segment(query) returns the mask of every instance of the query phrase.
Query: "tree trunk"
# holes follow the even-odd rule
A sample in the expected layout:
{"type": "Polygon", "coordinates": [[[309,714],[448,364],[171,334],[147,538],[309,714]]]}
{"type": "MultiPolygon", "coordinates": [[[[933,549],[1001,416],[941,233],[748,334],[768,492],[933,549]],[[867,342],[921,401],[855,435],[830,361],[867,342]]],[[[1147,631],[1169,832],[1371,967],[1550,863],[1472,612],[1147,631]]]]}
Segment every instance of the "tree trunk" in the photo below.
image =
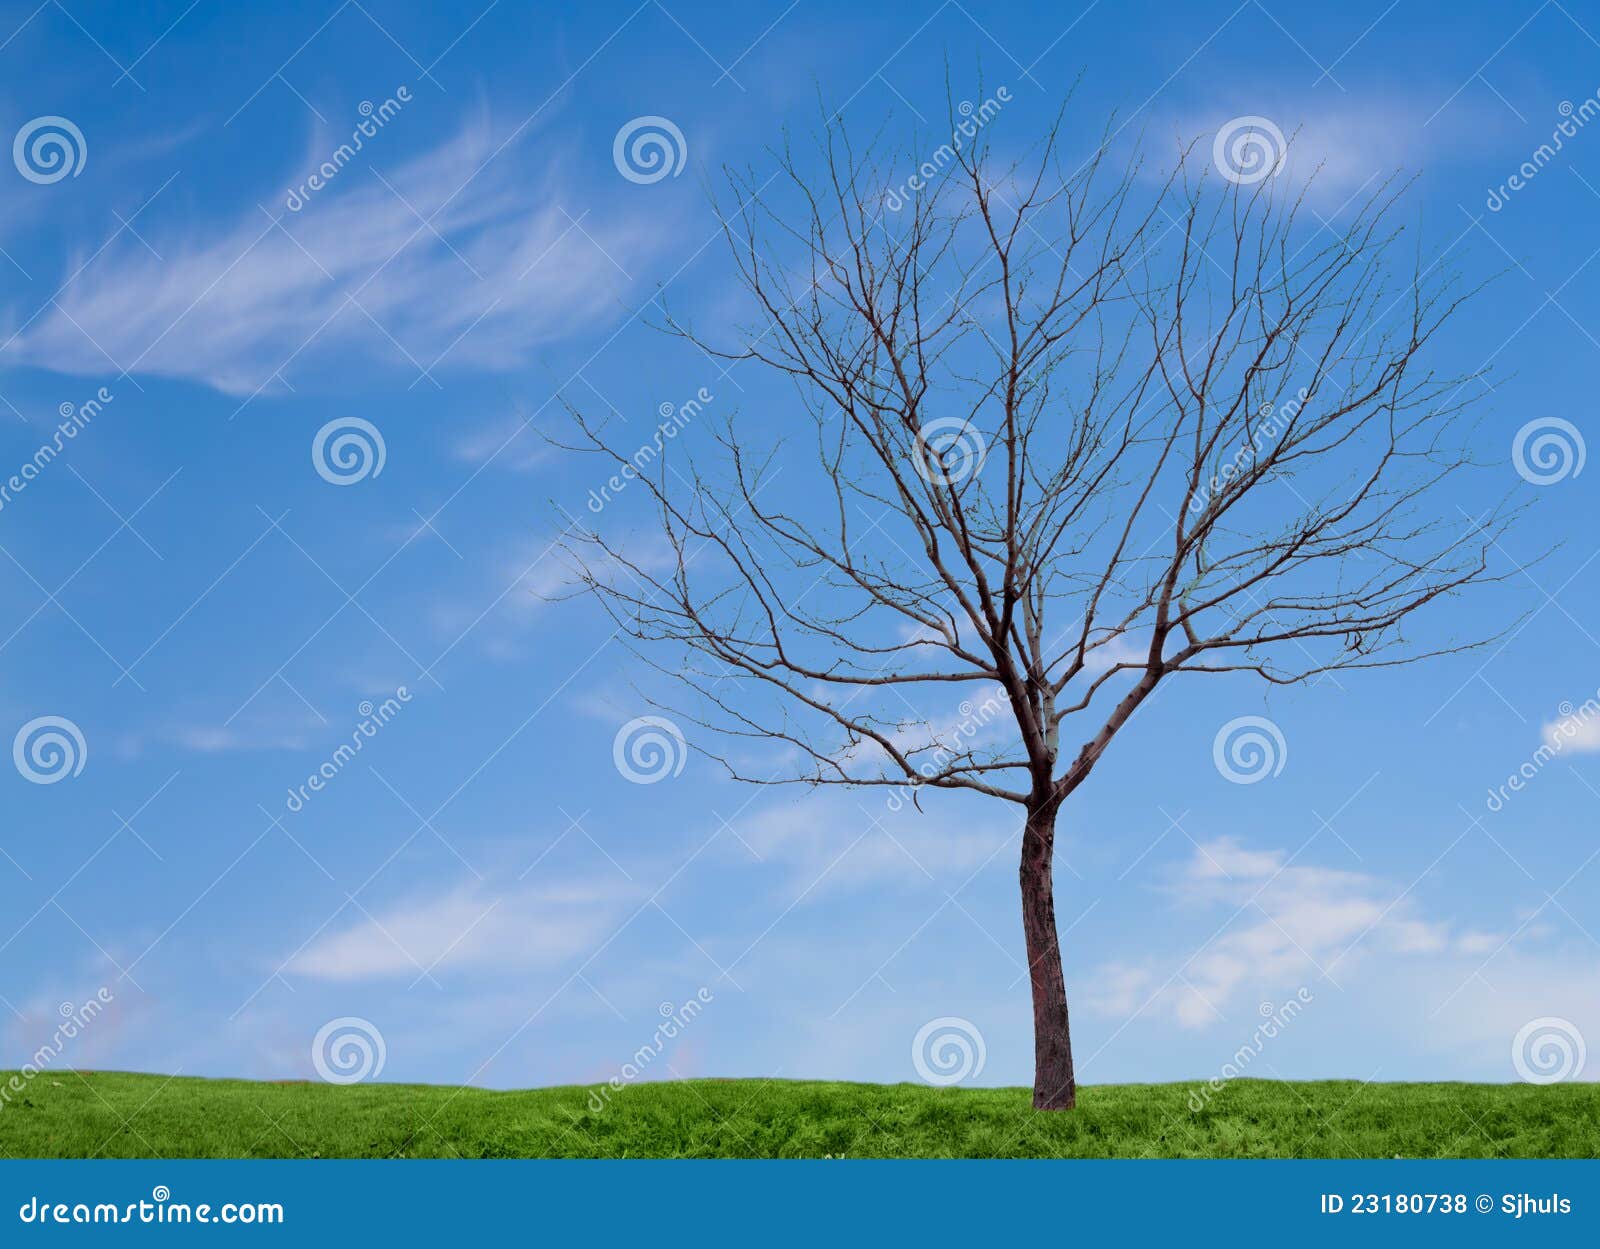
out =
{"type": "Polygon", "coordinates": [[[1030,808],[1025,826],[1020,869],[1022,908],[1033,1007],[1036,1061],[1033,1106],[1044,1111],[1074,1108],[1076,1090],[1069,1031],[1068,1010],[1053,898],[1053,845],[1058,801],[1047,801],[1030,808]]]}

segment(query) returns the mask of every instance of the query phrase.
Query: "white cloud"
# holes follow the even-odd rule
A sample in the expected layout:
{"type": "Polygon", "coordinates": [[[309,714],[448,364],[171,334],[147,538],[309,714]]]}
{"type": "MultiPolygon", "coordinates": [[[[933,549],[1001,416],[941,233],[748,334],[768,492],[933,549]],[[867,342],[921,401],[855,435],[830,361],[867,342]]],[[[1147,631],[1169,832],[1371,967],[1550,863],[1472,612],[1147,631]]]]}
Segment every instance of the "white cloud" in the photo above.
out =
{"type": "Polygon", "coordinates": [[[1234,838],[1223,837],[1207,844],[1187,869],[1193,877],[1199,879],[1233,878],[1250,880],[1270,877],[1281,868],[1285,855],[1281,850],[1253,851],[1241,847],[1234,838]]]}
{"type": "MultiPolygon", "coordinates": [[[[1322,213],[1340,207],[1353,196],[1357,204],[1392,175],[1414,175],[1425,164],[1454,154],[1480,149],[1484,134],[1502,123],[1462,99],[1448,113],[1434,117],[1438,102],[1401,93],[1332,95],[1322,93],[1301,99],[1254,95],[1230,96],[1225,103],[1159,117],[1151,133],[1165,129],[1175,134],[1182,145],[1192,142],[1194,167],[1213,165],[1215,136],[1238,118],[1262,117],[1279,128],[1288,151],[1278,181],[1296,194],[1303,185],[1322,213]]],[[[1166,176],[1161,161],[1153,161],[1150,176],[1166,176]]],[[[1255,149],[1249,139],[1239,151],[1248,157],[1255,149]]],[[[1270,133],[1257,126],[1255,133],[1265,136],[1270,133]]],[[[1283,150],[1273,143],[1273,157],[1283,150]]]]}
{"type": "Polygon", "coordinates": [[[500,469],[516,472],[529,471],[552,459],[555,453],[552,445],[539,437],[525,418],[519,415],[510,415],[487,424],[458,438],[451,447],[451,454],[456,460],[475,466],[491,464],[500,469]]]}
{"type": "Polygon", "coordinates": [[[440,588],[429,608],[430,623],[448,641],[446,654],[469,640],[497,661],[517,661],[528,657],[528,630],[543,617],[544,609],[556,600],[573,593],[578,580],[569,555],[563,550],[556,534],[526,536],[512,542],[496,544],[471,592],[440,588]]]}
{"type": "Polygon", "coordinates": [[[1419,916],[1414,902],[1397,885],[1363,873],[1297,863],[1280,850],[1250,850],[1229,836],[1198,845],[1169,889],[1183,900],[1223,911],[1227,923],[1195,953],[1173,960],[1121,963],[1101,970],[1091,979],[1090,1005],[1107,1014],[1127,1014],[1151,1000],[1151,1009],[1169,1011],[1183,1027],[1203,1027],[1219,1019],[1250,992],[1265,999],[1283,990],[1346,976],[1372,950],[1417,957],[1466,952],[1483,945],[1485,933],[1453,935],[1450,925],[1419,916]]]}
{"type": "Polygon", "coordinates": [[[169,745],[201,754],[225,754],[309,750],[328,734],[328,726],[311,711],[296,709],[287,712],[273,711],[241,716],[233,723],[225,723],[220,712],[188,711],[180,718],[149,726],[121,737],[115,745],[122,758],[139,758],[148,750],[169,745]]]}
{"type": "Polygon", "coordinates": [[[285,971],[317,979],[340,982],[419,976],[425,970],[437,976],[441,971],[521,969],[551,967],[595,950],[619,920],[632,888],[619,883],[576,881],[555,885],[494,887],[481,881],[458,885],[440,894],[417,897],[315,941],[290,959],[285,971]]]}
{"type": "Polygon", "coordinates": [[[555,159],[544,153],[534,175],[479,125],[397,167],[352,166],[296,214],[275,203],[247,211],[221,231],[143,226],[143,235],[161,258],[125,234],[96,257],[75,257],[66,271],[88,262],[52,305],[19,327],[0,359],[95,376],[113,367],[204,382],[228,393],[247,395],[277,387],[310,361],[336,356],[410,369],[445,356],[446,365],[509,368],[525,362],[535,346],[595,324],[614,310],[627,280],[619,269],[653,248],[662,235],[660,224],[588,212],[573,198],[555,159]]]}
{"type": "Polygon", "coordinates": [[[1569,715],[1544,725],[1542,731],[1542,738],[1545,744],[1555,750],[1569,750],[1587,753],[1600,752],[1600,716],[1588,711],[1590,703],[1569,715]]]}
{"type": "Polygon", "coordinates": [[[1483,1071],[1522,1023],[1541,1014],[1593,1019],[1600,1006],[1590,976],[1573,971],[1569,951],[1538,953],[1522,947],[1550,938],[1550,930],[1527,923],[1511,934],[1464,928],[1420,913],[1415,896],[1401,886],[1372,875],[1300,863],[1280,850],[1249,850],[1227,836],[1199,845],[1168,887],[1174,896],[1210,911],[1202,921],[1203,947],[1171,957],[1120,960],[1095,970],[1081,997],[1096,1012],[1126,1020],[1139,1014],[1170,1017],[1187,1029],[1250,1016],[1258,1002],[1282,1002],[1303,986],[1320,997],[1336,990],[1346,994],[1341,1011],[1372,1010],[1385,1019],[1421,1017],[1418,1026],[1441,1029],[1428,1052],[1442,1052],[1455,1034],[1432,1022],[1437,1016],[1493,1012],[1493,1021],[1479,1020],[1464,1039],[1483,1071]]]}
{"type": "Polygon", "coordinates": [[[832,790],[816,793],[802,803],[792,801],[750,810],[730,821],[739,841],[729,839],[723,852],[748,864],[752,850],[765,863],[786,868],[785,890],[792,898],[816,901],[845,890],[900,884],[925,885],[932,879],[953,887],[999,854],[1009,861],[1020,827],[988,817],[974,821],[969,807],[947,792],[924,797],[924,813],[907,804],[899,812],[887,809],[889,788],[843,792],[832,790]]]}
{"type": "Polygon", "coordinates": [[[1456,945],[1460,952],[1470,955],[1486,955],[1492,953],[1504,944],[1506,939],[1503,934],[1476,932],[1464,932],[1457,939],[1456,945]]]}
{"type": "Polygon", "coordinates": [[[260,737],[218,726],[199,726],[176,731],[175,738],[179,745],[200,753],[226,753],[268,750],[302,750],[309,746],[307,739],[301,735],[291,735],[276,737],[260,737]]]}
{"type": "Polygon", "coordinates": [[[1122,632],[1101,640],[1098,636],[1092,640],[1096,645],[1085,655],[1085,670],[1091,676],[1097,676],[1120,664],[1143,664],[1147,662],[1150,648],[1150,638],[1140,640],[1122,632]]]}

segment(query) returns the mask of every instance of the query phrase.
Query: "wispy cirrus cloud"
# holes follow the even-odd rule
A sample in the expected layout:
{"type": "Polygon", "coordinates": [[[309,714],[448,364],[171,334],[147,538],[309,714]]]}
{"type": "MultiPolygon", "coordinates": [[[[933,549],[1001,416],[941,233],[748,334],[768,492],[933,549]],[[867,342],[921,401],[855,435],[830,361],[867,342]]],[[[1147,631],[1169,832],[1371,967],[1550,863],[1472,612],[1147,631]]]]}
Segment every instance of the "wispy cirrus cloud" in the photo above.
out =
{"type": "Polygon", "coordinates": [[[763,804],[738,814],[728,825],[733,835],[722,842],[721,850],[728,860],[747,867],[753,858],[781,874],[780,894],[796,902],[817,903],[854,891],[889,888],[918,889],[929,883],[960,884],[1000,857],[1007,859],[1017,831],[1004,816],[975,820],[949,806],[930,803],[925,813],[903,800],[897,810],[888,806],[889,789],[877,788],[848,793],[837,789],[810,796],[806,801],[763,804]]]}
{"type": "Polygon", "coordinates": [[[467,431],[455,441],[451,448],[453,459],[478,467],[492,464],[503,471],[528,472],[555,459],[556,452],[552,444],[540,439],[528,419],[518,414],[512,414],[467,431]]]}
{"type": "Polygon", "coordinates": [[[394,904],[348,927],[328,933],[292,956],[283,970],[318,980],[344,982],[390,979],[453,972],[552,967],[593,951],[614,928],[635,890],[625,882],[577,880],[545,885],[475,881],[394,904]]]}
{"type": "MultiPolygon", "coordinates": [[[[1505,116],[1463,100],[1441,115],[1433,98],[1414,92],[1395,91],[1297,95],[1267,88],[1241,92],[1229,89],[1219,100],[1198,101],[1185,108],[1169,106],[1153,113],[1145,133],[1154,141],[1165,132],[1173,137],[1181,150],[1192,144],[1192,169],[1210,166],[1214,176],[1226,176],[1225,167],[1252,186],[1272,168],[1291,195],[1303,192],[1320,216],[1347,209],[1376,192],[1390,178],[1405,179],[1429,167],[1450,163],[1481,149],[1486,136],[1507,130],[1505,116]]],[[[1165,177],[1166,162],[1153,160],[1148,176],[1165,177]]],[[[1160,154],[1161,144],[1153,141],[1150,151],[1160,154]]]]}
{"type": "Polygon", "coordinates": [[[418,377],[435,367],[515,368],[540,344],[591,327],[615,312],[635,266],[665,238],[661,221],[589,211],[554,157],[542,153],[536,175],[512,146],[503,150],[485,125],[473,125],[449,141],[386,170],[379,161],[349,168],[295,213],[278,201],[259,205],[218,228],[140,223],[140,239],[125,233],[99,253],[72,259],[65,288],[36,313],[12,309],[12,327],[0,350],[0,363],[36,365],[68,373],[103,375],[109,368],[197,381],[238,396],[276,389],[320,363],[398,365],[418,377]]]}

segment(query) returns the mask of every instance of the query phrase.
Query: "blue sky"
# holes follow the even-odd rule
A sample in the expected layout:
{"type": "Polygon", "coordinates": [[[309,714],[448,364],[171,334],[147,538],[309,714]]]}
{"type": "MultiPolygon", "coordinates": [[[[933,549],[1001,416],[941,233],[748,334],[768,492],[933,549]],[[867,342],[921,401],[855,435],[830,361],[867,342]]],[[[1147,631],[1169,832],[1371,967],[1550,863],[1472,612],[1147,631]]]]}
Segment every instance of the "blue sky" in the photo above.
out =
{"type": "MultiPolygon", "coordinates": [[[[938,129],[947,60],[958,99],[1004,85],[1012,98],[988,130],[998,151],[1024,150],[1076,80],[1069,149],[1090,147],[1110,117],[1157,162],[1240,116],[1266,117],[1296,139],[1285,179],[1322,166],[1309,204],[1332,225],[1370,180],[1400,168],[1418,177],[1401,210],[1423,252],[1492,287],[1465,312],[1443,355],[1456,370],[1492,366],[1474,446],[1530,513],[1501,551],[1506,589],[1451,608],[1455,630],[1487,633],[1527,612],[1501,645],[1423,666],[1270,692],[1241,678],[1192,679],[1143,709],[1063,818],[1058,900],[1082,1081],[1208,1078],[1251,1038],[1262,1010],[1306,990],[1311,1003],[1262,1054],[1254,1074],[1512,1080],[1512,1040],[1529,1021],[1554,1017],[1600,1039],[1600,866],[1594,866],[1600,735],[1588,724],[1497,810],[1487,795],[1532,758],[1556,721],[1599,688],[1593,469],[1537,486],[1517,474],[1512,443],[1530,422],[1568,421],[1567,446],[1592,431],[1600,313],[1600,126],[1582,126],[1516,190],[1494,194],[1600,87],[1600,24],[1562,4],[1230,4],[571,6],[284,3],[258,13],[203,0],[133,6],[72,1],[0,8],[0,133],[16,135],[42,116],[71,121],[76,174],[14,162],[0,177],[0,469],[18,471],[91,399],[99,410],[0,511],[0,738],[50,716],[71,722],[80,769],[46,783],[1,770],[0,1065],[17,1065],[55,1029],[59,1008],[108,989],[114,1004],[68,1050],[73,1065],[264,1078],[313,1077],[313,1040],[331,1020],[363,1019],[384,1041],[383,1079],[513,1086],[604,1081],[653,1036],[664,1004],[711,999],[646,1074],[915,1079],[912,1040],[934,1018],[962,1018],[984,1038],[983,1084],[1025,1083],[1032,1072],[1011,808],[944,794],[896,813],[877,794],[745,789],[695,753],[659,784],[630,784],[613,761],[621,726],[649,713],[650,679],[591,603],[544,601],[568,577],[551,543],[604,478],[595,463],[549,445],[561,395],[647,435],[663,407],[693,399],[769,431],[796,417],[790,393],[747,363],[731,368],[655,331],[662,303],[732,333],[741,307],[706,192],[724,162],[770,174],[773,143],[815,129],[819,99],[864,131],[888,123],[913,148],[938,129]],[[1254,785],[1230,783],[1212,762],[1215,734],[1240,716],[1267,716],[1283,733],[1282,771],[1254,785]],[[667,118],[681,135],[682,170],[655,180],[624,177],[612,153],[618,132],[638,117],[667,118]],[[319,430],[355,418],[378,431],[382,470],[338,486],[312,460],[319,430]],[[289,798],[389,698],[387,719],[318,793],[289,798]],[[361,150],[318,188],[307,180],[371,114],[361,150]]],[[[601,518],[620,537],[647,533],[647,512],[627,497],[601,518]]]]}

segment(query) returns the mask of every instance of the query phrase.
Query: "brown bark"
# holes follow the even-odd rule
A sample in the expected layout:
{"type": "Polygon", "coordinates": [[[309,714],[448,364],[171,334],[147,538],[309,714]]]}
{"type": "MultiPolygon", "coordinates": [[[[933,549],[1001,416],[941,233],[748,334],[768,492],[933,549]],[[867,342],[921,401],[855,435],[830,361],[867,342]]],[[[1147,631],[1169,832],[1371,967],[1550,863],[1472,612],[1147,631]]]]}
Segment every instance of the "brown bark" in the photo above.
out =
{"type": "Polygon", "coordinates": [[[1099,170],[1109,144],[1060,182],[1056,118],[1028,168],[991,164],[984,140],[960,147],[953,168],[887,228],[880,202],[901,154],[852,145],[829,118],[815,172],[784,150],[779,159],[798,216],[777,215],[758,172],[731,175],[737,210],[722,216],[739,281],[756,306],[755,337],[718,346],[661,310],[669,328],[730,369],[748,360],[797,383],[816,438],[815,458],[784,442],[789,423],[759,424],[732,410],[650,469],[562,395],[578,439],[649,495],[668,557],[641,559],[633,540],[571,525],[561,536],[582,587],[598,596],[618,634],[677,652],[657,669],[686,686],[687,697],[654,704],[740,747],[702,752],[749,783],[963,790],[1016,804],[1027,812],[1019,872],[1036,1038],[1035,1107],[1071,1108],[1076,1088],[1051,875],[1056,814],[1158,684],[1176,672],[1248,672],[1276,685],[1462,651],[1506,634],[1412,647],[1411,617],[1469,587],[1519,576],[1494,554],[1521,506],[1510,496],[1467,526],[1447,521],[1435,489],[1477,463],[1462,415],[1480,389],[1433,367],[1430,347],[1466,296],[1436,264],[1409,277],[1390,266],[1395,187],[1380,185],[1331,236],[1297,223],[1303,199],[1265,184],[1221,186],[1180,167],[1146,199],[1139,159],[1108,185],[1099,170]],[[979,736],[948,724],[947,697],[1000,687],[1018,732],[979,736]],[[1285,513],[1280,487],[1302,473],[1337,485],[1285,513]],[[748,740],[774,747],[776,770],[749,766],[748,740]],[[781,504],[763,493],[780,468],[791,476],[781,504]],[[1181,238],[1148,261],[1169,223],[1181,238]],[[886,713],[862,691],[896,694],[886,713]]]}
{"type": "Polygon", "coordinates": [[[1053,897],[1053,848],[1057,802],[1030,805],[1024,833],[1020,870],[1022,909],[1033,1007],[1035,1050],[1034,1108],[1044,1110],[1072,1109],[1075,1105],[1076,1088],[1070,1040],[1068,1009],[1053,897]]]}

